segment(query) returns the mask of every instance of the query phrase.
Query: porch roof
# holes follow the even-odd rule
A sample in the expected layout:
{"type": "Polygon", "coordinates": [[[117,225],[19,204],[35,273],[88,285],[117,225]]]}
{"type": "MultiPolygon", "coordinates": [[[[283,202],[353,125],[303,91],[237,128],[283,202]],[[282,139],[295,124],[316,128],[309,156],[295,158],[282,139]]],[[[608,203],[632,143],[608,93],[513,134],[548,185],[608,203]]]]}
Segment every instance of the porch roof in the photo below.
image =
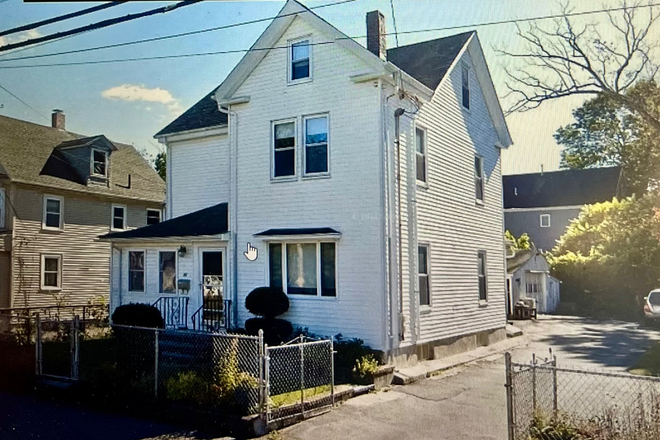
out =
{"type": "Polygon", "coordinates": [[[228,207],[227,203],[222,203],[159,223],[127,231],[109,233],[98,237],[103,240],[113,241],[115,239],[147,239],[156,238],[179,237],[209,236],[222,234],[228,232],[228,207]]]}

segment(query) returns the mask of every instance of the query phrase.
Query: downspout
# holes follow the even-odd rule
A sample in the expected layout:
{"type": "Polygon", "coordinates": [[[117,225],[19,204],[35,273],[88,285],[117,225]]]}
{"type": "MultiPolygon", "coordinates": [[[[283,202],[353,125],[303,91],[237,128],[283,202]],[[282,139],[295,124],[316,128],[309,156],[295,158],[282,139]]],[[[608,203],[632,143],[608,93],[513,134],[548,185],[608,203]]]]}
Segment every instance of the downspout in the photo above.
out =
{"type": "Polygon", "coordinates": [[[231,306],[233,318],[232,326],[237,327],[238,309],[238,272],[237,268],[238,260],[237,223],[238,192],[237,177],[237,113],[229,109],[229,106],[225,108],[218,106],[219,111],[227,115],[228,119],[229,148],[230,186],[229,221],[229,231],[231,239],[232,268],[231,285],[231,297],[232,304],[231,306]]]}
{"type": "Polygon", "coordinates": [[[397,232],[398,244],[397,248],[398,252],[398,295],[399,333],[399,338],[402,342],[405,336],[401,322],[403,318],[403,270],[402,263],[403,259],[402,244],[402,220],[401,185],[401,159],[400,136],[400,117],[405,113],[404,109],[399,107],[394,111],[395,125],[395,143],[397,154],[396,181],[397,183],[397,232]]]}

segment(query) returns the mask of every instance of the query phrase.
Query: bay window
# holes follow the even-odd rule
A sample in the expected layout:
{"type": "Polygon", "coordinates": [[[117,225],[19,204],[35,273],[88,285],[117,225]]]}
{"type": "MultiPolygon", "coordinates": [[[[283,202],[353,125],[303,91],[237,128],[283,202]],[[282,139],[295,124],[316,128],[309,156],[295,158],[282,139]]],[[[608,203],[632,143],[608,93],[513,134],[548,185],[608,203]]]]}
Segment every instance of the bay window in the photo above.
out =
{"type": "Polygon", "coordinates": [[[336,244],[332,242],[303,242],[301,243],[269,243],[269,252],[270,286],[280,288],[289,295],[302,295],[328,297],[336,297],[336,244]]]}

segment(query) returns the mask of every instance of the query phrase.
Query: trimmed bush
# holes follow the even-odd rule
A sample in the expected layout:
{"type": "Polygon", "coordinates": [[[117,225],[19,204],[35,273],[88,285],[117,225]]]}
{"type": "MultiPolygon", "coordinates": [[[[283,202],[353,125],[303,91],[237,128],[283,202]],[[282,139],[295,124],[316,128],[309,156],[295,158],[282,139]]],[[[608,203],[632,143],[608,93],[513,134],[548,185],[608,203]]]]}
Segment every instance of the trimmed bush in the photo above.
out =
{"type": "Polygon", "coordinates": [[[164,322],[160,311],[154,306],[147,304],[132,303],[117,307],[112,315],[112,320],[113,324],[120,325],[153,328],[164,328],[164,322]]]}
{"type": "Polygon", "coordinates": [[[246,298],[245,303],[245,308],[253,314],[265,318],[274,318],[289,311],[289,301],[287,295],[280,289],[268,287],[258,287],[251,291],[246,298]]]}
{"type": "Polygon", "coordinates": [[[373,361],[376,361],[376,367],[382,364],[382,353],[365,345],[363,340],[357,338],[345,339],[341,334],[335,335],[334,348],[336,353],[334,359],[336,383],[349,383],[354,380],[354,371],[358,374],[363,373],[373,366],[373,361]]]}
{"type": "Polygon", "coordinates": [[[246,321],[245,325],[247,333],[251,335],[257,335],[260,328],[264,333],[264,342],[269,345],[279,345],[290,340],[293,332],[293,325],[288,321],[283,319],[265,318],[251,318],[246,321]]]}

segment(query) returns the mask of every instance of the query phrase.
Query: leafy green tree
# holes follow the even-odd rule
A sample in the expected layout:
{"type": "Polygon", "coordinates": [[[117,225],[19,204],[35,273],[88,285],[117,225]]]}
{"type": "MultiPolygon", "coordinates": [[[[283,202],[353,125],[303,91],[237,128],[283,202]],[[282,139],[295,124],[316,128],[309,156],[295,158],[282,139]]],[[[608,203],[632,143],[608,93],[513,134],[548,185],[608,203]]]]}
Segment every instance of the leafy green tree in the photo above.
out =
{"type": "MultiPolygon", "coordinates": [[[[573,112],[575,122],[558,129],[554,136],[557,142],[563,146],[561,167],[577,169],[617,165],[622,167],[626,185],[632,191],[641,195],[660,181],[660,144],[656,128],[629,110],[618,102],[604,95],[600,95],[585,103],[573,112]]],[[[660,103],[660,89],[655,82],[639,82],[625,93],[627,97],[641,107],[645,107],[650,114],[657,114],[660,103]]]]}
{"type": "Polygon", "coordinates": [[[166,180],[166,173],[167,155],[165,151],[160,151],[156,156],[154,162],[154,167],[155,169],[163,180],[166,180]]]}
{"type": "Polygon", "coordinates": [[[505,239],[511,244],[509,245],[512,250],[527,250],[531,248],[531,242],[530,238],[527,233],[523,233],[519,238],[516,238],[510,231],[506,230],[505,233],[505,239]]]}
{"type": "Polygon", "coordinates": [[[641,311],[641,298],[660,283],[660,239],[651,233],[656,230],[660,236],[660,218],[657,214],[658,196],[655,192],[641,197],[633,197],[585,206],[578,217],[569,226],[549,257],[554,276],[562,281],[562,301],[575,302],[582,306],[583,312],[628,318],[637,317],[641,311]]]}

